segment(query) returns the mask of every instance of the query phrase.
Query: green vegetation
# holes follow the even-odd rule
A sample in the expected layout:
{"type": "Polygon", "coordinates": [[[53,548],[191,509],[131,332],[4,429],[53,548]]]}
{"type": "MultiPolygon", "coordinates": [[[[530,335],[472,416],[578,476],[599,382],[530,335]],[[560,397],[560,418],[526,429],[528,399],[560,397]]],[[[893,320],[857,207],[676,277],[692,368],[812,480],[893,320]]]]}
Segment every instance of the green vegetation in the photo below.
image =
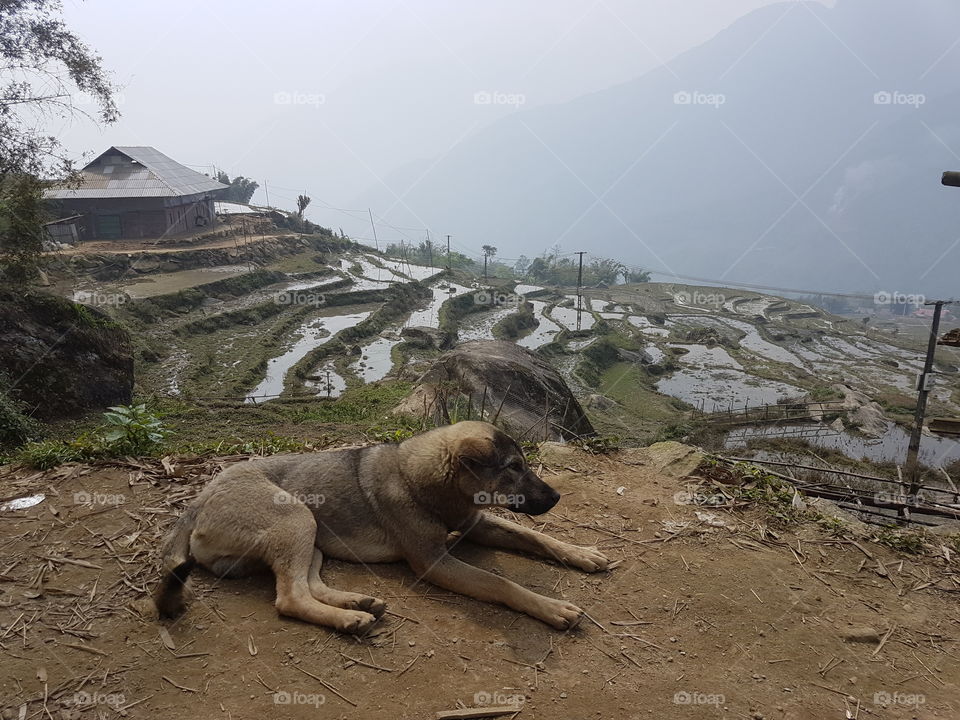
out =
{"type": "Polygon", "coordinates": [[[894,389],[886,389],[879,392],[871,398],[880,405],[887,414],[912,418],[916,408],[916,396],[909,395],[894,389]]]}
{"type": "Polygon", "coordinates": [[[26,443],[13,456],[14,461],[31,468],[48,469],[67,462],[74,462],[130,456],[149,455],[160,450],[165,439],[171,432],[157,416],[148,410],[145,404],[112,407],[102,416],[103,422],[96,430],[69,441],[55,439],[26,443]]]}
{"type": "Polygon", "coordinates": [[[816,385],[808,391],[810,400],[818,402],[826,402],[843,399],[843,393],[842,393],[830,386],[824,385],[816,385]]]}
{"type": "Polygon", "coordinates": [[[225,171],[218,171],[216,180],[228,186],[226,189],[217,192],[217,199],[224,202],[229,202],[243,204],[248,204],[259,186],[257,182],[239,175],[231,179],[225,171]]]}
{"type": "Polygon", "coordinates": [[[612,286],[622,277],[626,283],[646,283],[651,278],[647,271],[628,267],[619,261],[603,258],[596,258],[582,268],[582,274],[577,260],[569,255],[561,255],[560,247],[555,247],[550,251],[532,261],[524,268],[523,277],[534,283],[572,287],[577,285],[578,278],[582,278],[582,284],[587,287],[602,285],[612,286]]]}
{"type": "Polygon", "coordinates": [[[896,530],[892,528],[884,528],[872,539],[876,542],[899,552],[915,555],[923,554],[927,543],[925,537],[921,532],[902,530],[896,530]]]}
{"type": "Polygon", "coordinates": [[[105,425],[102,436],[104,450],[112,454],[127,455],[142,455],[151,453],[171,432],[163,426],[160,419],[148,411],[145,404],[130,406],[112,406],[103,414],[105,425]]]}
{"type": "Polygon", "coordinates": [[[740,463],[730,466],[716,458],[708,457],[697,471],[709,478],[715,472],[731,474],[737,482],[731,485],[728,478],[726,482],[735,500],[747,502],[764,510],[770,520],[781,525],[795,524],[803,519],[805,511],[793,503],[798,492],[792,484],[768,473],[763,468],[747,463],[740,463]]]}
{"type": "Polygon", "coordinates": [[[478,263],[464,254],[454,251],[447,255],[445,243],[434,243],[430,241],[421,241],[419,245],[407,244],[388,244],[382,252],[385,256],[403,260],[416,265],[431,266],[440,268],[449,266],[453,269],[460,269],[473,271],[479,269],[478,263]]]}
{"type": "Polygon", "coordinates": [[[0,5],[0,66],[6,71],[0,85],[0,218],[0,272],[6,284],[23,284],[33,282],[42,266],[45,234],[42,193],[46,178],[61,183],[75,182],[79,174],[58,140],[45,131],[49,125],[37,118],[68,120],[78,112],[75,104],[68,101],[75,92],[82,92],[94,107],[92,113],[83,113],[104,123],[114,122],[118,116],[108,75],[101,65],[101,59],[66,26],[60,17],[61,5],[53,0],[17,0],[0,5]]]}
{"type": "Polygon", "coordinates": [[[597,387],[601,385],[603,372],[619,362],[619,348],[609,336],[603,336],[582,351],[583,359],[577,367],[578,374],[584,381],[592,387],[597,387]]]}

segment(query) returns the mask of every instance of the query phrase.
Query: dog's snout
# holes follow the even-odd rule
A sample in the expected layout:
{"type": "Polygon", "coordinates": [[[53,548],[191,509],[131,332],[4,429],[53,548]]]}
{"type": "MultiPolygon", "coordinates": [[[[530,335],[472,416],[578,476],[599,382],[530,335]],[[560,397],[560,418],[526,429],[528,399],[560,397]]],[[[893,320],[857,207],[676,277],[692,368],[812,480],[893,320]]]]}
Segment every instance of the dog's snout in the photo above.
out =
{"type": "Polygon", "coordinates": [[[522,502],[514,510],[525,514],[534,515],[542,514],[553,508],[558,502],[561,496],[556,490],[531,472],[526,479],[522,502]]]}

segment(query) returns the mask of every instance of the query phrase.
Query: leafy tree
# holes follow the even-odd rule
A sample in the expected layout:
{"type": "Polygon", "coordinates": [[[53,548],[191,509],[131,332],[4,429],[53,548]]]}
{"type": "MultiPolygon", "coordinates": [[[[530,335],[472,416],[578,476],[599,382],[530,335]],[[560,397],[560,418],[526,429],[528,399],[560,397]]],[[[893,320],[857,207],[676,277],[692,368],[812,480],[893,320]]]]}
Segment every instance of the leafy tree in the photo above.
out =
{"type": "Polygon", "coordinates": [[[306,208],[311,202],[311,198],[305,195],[300,194],[297,198],[297,215],[302,220],[304,212],[306,208]]]}
{"type": "Polygon", "coordinates": [[[218,171],[217,176],[217,181],[230,186],[220,191],[219,200],[226,202],[232,202],[242,204],[248,204],[252,198],[259,185],[256,181],[238,175],[231,180],[226,172],[218,171]]]}
{"type": "Polygon", "coordinates": [[[639,268],[635,268],[633,269],[626,269],[623,273],[625,282],[630,283],[645,283],[650,281],[650,272],[639,268]]]}
{"type": "Polygon", "coordinates": [[[618,277],[626,271],[626,267],[621,263],[614,260],[602,258],[592,260],[589,268],[591,279],[595,281],[591,284],[603,283],[607,285],[611,285],[615,283],[618,277]]]}
{"type": "Polygon", "coordinates": [[[543,257],[537,257],[529,264],[526,275],[532,280],[536,282],[544,282],[547,280],[550,270],[547,260],[543,257]]]}
{"type": "Polygon", "coordinates": [[[0,230],[3,234],[0,246],[0,270],[10,279],[21,281],[33,277],[41,262],[42,244],[42,188],[37,179],[45,177],[57,183],[77,182],[79,173],[56,138],[43,132],[50,119],[64,120],[82,114],[111,124],[118,116],[112,89],[99,57],[68,28],[59,17],[62,7],[59,0],[0,0],[0,84],[0,230]]]}
{"type": "Polygon", "coordinates": [[[22,285],[31,282],[36,276],[43,250],[43,223],[45,219],[43,204],[43,184],[36,176],[27,174],[11,174],[0,177],[0,272],[5,282],[22,285]]]}
{"type": "Polygon", "coordinates": [[[521,276],[526,275],[531,262],[525,255],[521,255],[514,265],[513,270],[516,275],[521,276]]]}

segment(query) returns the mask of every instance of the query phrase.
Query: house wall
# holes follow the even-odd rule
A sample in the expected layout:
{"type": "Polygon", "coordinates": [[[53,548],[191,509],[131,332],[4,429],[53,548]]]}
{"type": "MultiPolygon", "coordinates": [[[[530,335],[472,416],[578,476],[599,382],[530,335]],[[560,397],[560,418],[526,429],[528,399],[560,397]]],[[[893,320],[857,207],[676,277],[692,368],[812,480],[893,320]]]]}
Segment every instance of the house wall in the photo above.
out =
{"type": "Polygon", "coordinates": [[[205,195],[160,198],[118,198],[74,199],[61,200],[57,202],[58,212],[65,214],[83,214],[82,218],[77,221],[82,240],[107,239],[135,239],[158,238],[188,232],[200,227],[212,224],[215,217],[213,199],[205,195]]]}

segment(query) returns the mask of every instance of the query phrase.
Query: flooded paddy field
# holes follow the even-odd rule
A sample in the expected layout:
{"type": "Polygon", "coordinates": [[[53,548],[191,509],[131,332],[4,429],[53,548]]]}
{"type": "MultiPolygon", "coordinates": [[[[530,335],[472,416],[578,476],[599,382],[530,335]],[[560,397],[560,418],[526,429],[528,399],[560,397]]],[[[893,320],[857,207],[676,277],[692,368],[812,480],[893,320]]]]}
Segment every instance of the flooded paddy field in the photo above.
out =
{"type": "MultiPolygon", "coordinates": [[[[850,322],[803,303],[759,293],[661,283],[584,290],[581,335],[570,336],[577,326],[576,296],[570,291],[521,282],[494,291],[526,296],[539,325],[522,331],[516,344],[545,354],[583,399],[607,388],[616,396],[620,413],[629,405],[649,431],[652,418],[682,422],[691,408],[706,413],[794,400],[825,391],[833,383],[844,382],[887,408],[907,404],[922,357],[922,333],[912,338],[850,322]],[[614,382],[577,370],[601,337],[633,352],[614,382]]],[[[311,251],[267,266],[279,271],[275,282],[234,295],[216,295],[169,313],[162,322],[146,326],[143,341],[152,360],[142,363],[138,378],[144,391],[186,397],[258,398],[258,404],[280,395],[314,395],[335,400],[349,387],[395,378],[411,361],[400,334],[407,327],[439,328],[445,302],[483,289],[472,276],[435,277],[442,271],[361,250],[322,254],[311,251]],[[314,367],[291,372],[304,358],[378,312],[392,288],[425,281],[431,295],[359,339],[338,345],[314,367]]],[[[148,275],[112,283],[89,282],[70,290],[123,292],[131,303],[164,302],[184,290],[250,274],[258,269],[248,263],[148,275]]],[[[466,314],[458,322],[452,343],[493,338],[495,325],[518,309],[512,304],[466,314]]],[[[900,453],[904,441],[898,426],[893,425],[879,442],[820,438],[824,448],[842,444],[852,454],[881,461],[900,453]]],[[[956,373],[943,372],[931,397],[931,414],[959,414],[956,373]]],[[[420,372],[441,350],[417,350],[414,372],[420,372]]],[[[737,442],[745,442],[769,431],[746,427],[737,442]]],[[[958,364],[960,354],[949,350],[941,362],[958,364]]],[[[955,452],[946,444],[929,446],[951,458],[955,452]]]]}
{"type": "Polygon", "coordinates": [[[539,300],[531,300],[535,315],[539,321],[539,325],[530,333],[517,341],[519,345],[531,350],[535,350],[552,341],[563,328],[546,315],[547,303],[539,300]]]}
{"type": "MultiPolygon", "coordinates": [[[[730,449],[746,448],[752,441],[767,439],[799,439],[816,448],[838,451],[853,460],[865,460],[877,463],[903,463],[906,457],[909,441],[909,433],[899,425],[889,423],[884,433],[878,438],[869,437],[846,431],[840,431],[822,424],[812,424],[771,427],[748,427],[731,430],[725,437],[724,446],[730,449]]],[[[921,464],[934,468],[946,467],[960,460],[960,441],[923,434],[918,458],[921,464]]]]}
{"type": "Polygon", "coordinates": [[[247,400],[251,402],[277,397],[283,393],[288,373],[293,366],[301,360],[312,350],[326,343],[342,330],[355,325],[368,317],[372,311],[364,311],[320,317],[310,320],[299,327],[294,333],[297,338],[289,349],[282,354],[269,360],[267,364],[265,377],[249,394],[247,400]]]}

